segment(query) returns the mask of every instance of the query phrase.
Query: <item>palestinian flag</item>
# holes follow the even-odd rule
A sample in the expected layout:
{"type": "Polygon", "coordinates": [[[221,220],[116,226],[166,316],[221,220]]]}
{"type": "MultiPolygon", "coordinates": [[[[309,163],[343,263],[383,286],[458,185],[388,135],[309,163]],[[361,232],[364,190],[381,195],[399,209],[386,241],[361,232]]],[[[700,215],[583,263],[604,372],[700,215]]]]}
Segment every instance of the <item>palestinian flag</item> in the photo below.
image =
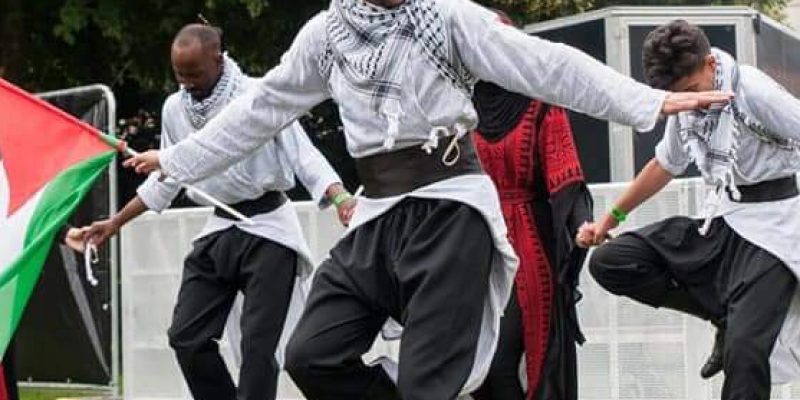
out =
{"type": "Polygon", "coordinates": [[[115,150],[104,136],[94,128],[0,79],[0,357],[4,353],[40,274],[43,265],[57,234],[93,184],[113,159],[115,150]]]}

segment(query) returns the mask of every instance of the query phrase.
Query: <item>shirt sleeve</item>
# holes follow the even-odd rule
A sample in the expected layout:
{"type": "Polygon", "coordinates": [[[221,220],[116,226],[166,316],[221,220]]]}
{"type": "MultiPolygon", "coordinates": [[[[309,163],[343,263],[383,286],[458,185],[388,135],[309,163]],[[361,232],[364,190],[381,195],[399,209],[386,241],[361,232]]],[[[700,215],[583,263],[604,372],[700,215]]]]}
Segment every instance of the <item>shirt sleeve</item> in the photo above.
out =
{"type": "Polygon", "coordinates": [[[492,82],[506,89],[599,118],[610,120],[633,127],[641,131],[648,131],[654,128],[660,115],[667,92],[651,88],[619,73],[582,52],[572,47],[531,36],[518,29],[499,22],[494,13],[468,0],[448,0],[445,4],[449,4],[449,26],[454,36],[454,44],[464,64],[477,78],[492,82]]]}
{"type": "Polygon", "coordinates": [[[684,173],[688,166],[691,160],[685,143],[680,134],[680,129],[677,116],[670,116],[667,122],[663,138],[656,146],[655,153],[655,157],[661,167],[668,171],[672,176],[678,176],[684,173]]]}
{"type": "Polygon", "coordinates": [[[740,89],[738,95],[742,98],[736,100],[744,102],[751,115],[755,120],[774,134],[784,138],[800,141],[800,101],[769,76],[755,67],[747,66],[740,67],[741,78],[740,89]]]}
{"type": "MultiPolygon", "coordinates": [[[[181,189],[181,184],[172,180],[160,180],[161,173],[158,170],[149,175],[145,181],[137,189],[137,194],[143,202],[149,209],[160,213],[168,207],[179,193],[181,189]]],[[[168,105],[170,101],[166,101],[162,111],[162,125],[160,147],[163,150],[175,145],[176,141],[170,130],[169,123],[171,116],[168,105]]]]}
{"type": "Polygon", "coordinates": [[[174,146],[161,152],[160,157],[161,167],[167,175],[180,182],[193,182],[212,175],[242,159],[270,140],[303,113],[329,97],[326,84],[319,71],[318,59],[322,52],[324,33],[324,15],[320,14],[302,28],[291,47],[283,56],[279,65],[271,70],[250,89],[233,101],[201,130],[174,146]]]}
{"type": "Polygon", "coordinates": [[[286,154],[294,172],[300,181],[310,193],[312,198],[321,209],[327,208],[332,202],[324,195],[331,185],[342,182],[339,176],[325,158],[310,140],[298,121],[281,133],[282,149],[286,154]]]}
{"type": "Polygon", "coordinates": [[[61,244],[65,244],[66,242],[66,237],[68,232],[73,226],[69,224],[66,224],[63,226],[57,231],[56,236],[56,241],[61,244]]]}

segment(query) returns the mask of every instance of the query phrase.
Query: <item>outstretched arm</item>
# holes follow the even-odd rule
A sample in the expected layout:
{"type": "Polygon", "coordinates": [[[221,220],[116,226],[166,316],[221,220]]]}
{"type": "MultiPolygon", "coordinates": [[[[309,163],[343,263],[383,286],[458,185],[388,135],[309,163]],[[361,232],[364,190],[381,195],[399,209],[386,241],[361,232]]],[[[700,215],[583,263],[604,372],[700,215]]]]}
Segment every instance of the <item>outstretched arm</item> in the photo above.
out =
{"type": "MultiPolygon", "coordinates": [[[[683,173],[689,165],[691,158],[684,139],[680,133],[680,126],[677,117],[673,116],[668,119],[663,138],[656,146],[655,155],[637,176],[625,192],[614,204],[617,211],[628,214],[665,187],[674,177],[683,173]]],[[[616,227],[619,222],[610,212],[596,223],[586,223],[579,230],[576,241],[582,247],[598,245],[607,238],[608,232],[616,227]]]]}
{"type": "Polygon", "coordinates": [[[328,192],[334,196],[339,192],[329,189],[333,186],[341,186],[341,179],[327,160],[313,144],[299,122],[295,122],[280,135],[281,149],[285,152],[294,172],[300,181],[310,194],[312,198],[321,209],[331,205],[333,199],[328,192]]]}
{"type": "Polygon", "coordinates": [[[281,148],[285,151],[294,171],[301,183],[305,186],[320,209],[328,208],[332,203],[335,207],[341,223],[347,227],[354,212],[355,200],[347,191],[343,184],[342,180],[327,160],[313,144],[305,131],[297,121],[281,134],[280,139],[283,142],[281,148]]]}
{"type": "MultiPolygon", "coordinates": [[[[614,209],[625,214],[630,213],[644,202],[663,189],[674,177],[669,172],[661,166],[658,160],[654,158],[648,163],[623,194],[615,202],[614,209]]],[[[588,247],[601,244],[608,236],[608,232],[618,226],[620,221],[610,211],[596,223],[587,223],[580,228],[576,239],[577,244],[582,247],[588,247]]]]}
{"type": "Polygon", "coordinates": [[[160,168],[164,173],[180,183],[191,183],[212,175],[242,159],[271,139],[305,112],[328,97],[326,85],[319,71],[318,58],[322,53],[322,40],[324,36],[324,15],[320,14],[309,22],[299,33],[290,49],[284,55],[279,65],[268,72],[253,88],[233,101],[201,130],[171,148],[158,152],[146,152],[127,160],[124,166],[136,168],[138,173],[148,173],[160,168]]]}
{"type": "MultiPolygon", "coordinates": [[[[111,237],[117,234],[126,223],[142,214],[149,209],[160,212],[167,208],[182,189],[178,183],[159,179],[158,174],[151,174],[137,189],[137,195],[132,199],[120,210],[114,215],[106,219],[95,221],[91,225],[80,228],[81,240],[85,242],[90,241],[97,246],[102,245],[111,237]]],[[[173,134],[171,121],[175,115],[169,105],[171,101],[167,100],[162,108],[161,121],[161,134],[160,149],[165,149],[175,145],[178,140],[173,134]]]]}
{"type": "Polygon", "coordinates": [[[96,221],[87,227],[82,228],[84,241],[88,241],[97,246],[102,245],[109,238],[117,234],[122,227],[131,220],[137,217],[149,209],[138,195],[131,200],[118,212],[113,216],[104,220],[96,221]]]}
{"type": "Polygon", "coordinates": [[[126,223],[140,215],[148,209],[137,195],[121,210],[116,214],[110,218],[93,222],[92,224],[80,228],[69,226],[62,228],[58,235],[59,240],[75,251],[80,252],[85,252],[87,242],[97,246],[104,244],[106,240],[119,232],[119,231],[126,223]]]}
{"type": "MultiPolygon", "coordinates": [[[[622,195],[616,200],[614,208],[622,213],[627,214],[631,212],[644,202],[660,191],[673,179],[673,175],[660,165],[659,161],[653,157],[622,195]]],[[[591,223],[585,225],[579,230],[576,241],[582,248],[600,244],[607,238],[608,232],[618,226],[619,222],[616,217],[609,213],[602,217],[600,221],[595,224],[591,223]]]]}
{"type": "Polygon", "coordinates": [[[769,76],[752,66],[744,66],[740,67],[741,75],[741,85],[744,95],[744,99],[736,99],[745,103],[755,119],[773,134],[780,137],[800,142],[800,101],[769,76]]]}
{"type": "Polygon", "coordinates": [[[451,8],[446,12],[450,17],[449,26],[453,33],[456,48],[468,69],[480,79],[490,81],[506,89],[599,118],[610,120],[634,127],[641,131],[649,131],[654,127],[660,115],[672,114],[705,106],[713,102],[727,101],[731,95],[717,92],[699,93],[669,93],[651,88],[617,72],[575,48],[563,44],[550,42],[527,34],[513,27],[500,23],[494,13],[468,0],[450,0],[442,3],[451,8]]]}

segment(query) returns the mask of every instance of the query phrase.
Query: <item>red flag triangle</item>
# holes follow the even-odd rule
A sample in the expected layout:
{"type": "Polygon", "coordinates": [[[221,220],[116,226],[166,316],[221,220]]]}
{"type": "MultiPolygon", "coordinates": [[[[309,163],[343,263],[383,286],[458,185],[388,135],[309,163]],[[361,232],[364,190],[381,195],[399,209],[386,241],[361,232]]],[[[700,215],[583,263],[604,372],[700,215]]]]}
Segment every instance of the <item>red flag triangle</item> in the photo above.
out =
{"type": "Polygon", "coordinates": [[[16,87],[0,78],[0,157],[7,176],[10,193],[9,209],[5,211],[7,216],[12,215],[34,195],[61,172],[73,165],[112,149],[99,138],[99,133],[96,129],[16,87]]]}

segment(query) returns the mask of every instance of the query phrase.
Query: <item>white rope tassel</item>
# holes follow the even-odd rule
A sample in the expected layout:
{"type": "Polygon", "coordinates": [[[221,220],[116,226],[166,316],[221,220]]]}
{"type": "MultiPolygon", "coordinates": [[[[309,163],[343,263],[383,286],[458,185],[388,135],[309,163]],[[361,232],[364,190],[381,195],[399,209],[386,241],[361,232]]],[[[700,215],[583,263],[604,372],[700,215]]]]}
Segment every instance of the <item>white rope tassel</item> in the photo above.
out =
{"type": "Polygon", "coordinates": [[[449,167],[455,165],[459,159],[461,154],[459,143],[459,138],[456,134],[451,139],[450,143],[442,156],[442,160],[441,160],[444,165],[449,167]]]}
{"type": "Polygon", "coordinates": [[[97,248],[94,244],[86,242],[84,252],[84,263],[86,279],[91,286],[96,287],[99,283],[95,276],[93,271],[92,264],[97,264],[99,261],[99,257],[97,248]]]}
{"type": "Polygon", "coordinates": [[[439,140],[439,136],[447,136],[449,132],[447,128],[439,126],[431,129],[428,140],[420,147],[429,155],[432,154],[434,150],[438,148],[439,140]]]}
{"type": "MultiPolygon", "coordinates": [[[[728,187],[728,189],[733,200],[737,202],[741,200],[741,194],[735,182],[735,174],[738,173],[743,177],[745,176],[741,171],[738,165],[738,151],[740,147],[740,132],[737,121],[731,117],[733,126],[732,139],[730,154],[731,158],[731,168],[726,176],[728,187]]],[[[727,110],[729,114],[731,112],[730,105],[727,110]]]]}
{"type": "Polygon", "coordinates": [[[386,118],[388,123],[387,136],[383,143],[383,147],[388,150],[390,150],[394,148],[397,136],[399,135],[400,115],[402,111],[399,100],[390,99],[386,102],[382,112],[386,118]]]}
{"type": "Polygon", "coordinates": [[[701,236],[706,236],[709,230],[711,222],[715,217],[720,205],[721,198],[720,197],[723,190],[721,186],[719,186],[714,189],[714,191],[709,193],[706,197],[704,208],[704,222],[698,230],[701,236]]]}
{"type": "Polygon", "coordinates": [[[736,185],[734,180],[733,171],[731,171],[728,176],[728,180],[727,187],[732,199],[737,202],[741,200],[741,193],[736,185]]]}

